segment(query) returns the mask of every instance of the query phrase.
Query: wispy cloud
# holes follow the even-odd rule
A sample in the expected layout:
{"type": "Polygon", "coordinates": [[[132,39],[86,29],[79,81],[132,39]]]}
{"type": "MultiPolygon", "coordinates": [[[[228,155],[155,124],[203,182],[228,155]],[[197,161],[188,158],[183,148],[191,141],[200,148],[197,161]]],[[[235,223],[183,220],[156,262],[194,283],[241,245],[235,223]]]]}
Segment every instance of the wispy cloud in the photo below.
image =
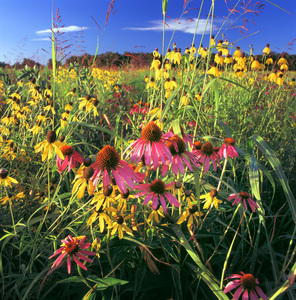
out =
{"type": "Polygon", "coordinates": [[[32,41],[51,41],[51,38],[47,37],[48,38],[40,38],[32,39],[32,41]]]}
{"type": "MultiPolygon", "coordinates": [[[[60,31],[61,32],[73,32],[77,31],[86,30],[88,29],[88,27],[72,25],[71,26],[56,28],[53,29],[54,32],[60,31]]],[[[36,31],[36,34],[42,35],[45,34],[49,34],[51,33],[51,29],[48,29],[44,30],[36,31]]]]}
{"type": "MultiPolygon", "coordinates": [[[[194,34],[196,29],[196,26],[197,18],[192,19],[186,18],[188,19],[185,18],[176,20],[168,19],[167,18],[166,23],[165,30],[175,31],[181,31],[185,33],[194,34]]],[[[144,31],[162,31],[163,29],[163,22],[160,20],[152,20],[154,21],[150,21],[151,26],[141,27],[129,27],[123,28],[123,30],[144,31]]],[[[200,19],[198,25],[196,33],[199,34],[203,34],[206,26],[206,34],[210,32],[210,22],[206,25],[206,19],[200,19]]],[[[216,25],[215,22],[213,27],[214,29],[216,25]]]]}

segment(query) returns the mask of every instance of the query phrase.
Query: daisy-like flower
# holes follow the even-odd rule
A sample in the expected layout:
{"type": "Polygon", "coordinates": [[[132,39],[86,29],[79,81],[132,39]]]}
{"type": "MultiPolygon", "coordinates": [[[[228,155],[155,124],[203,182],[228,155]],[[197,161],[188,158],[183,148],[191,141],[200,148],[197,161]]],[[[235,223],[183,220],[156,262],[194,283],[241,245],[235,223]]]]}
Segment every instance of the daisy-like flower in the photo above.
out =
{"type": "Polygon", "coordinates": [[[174,188],[175,182],[170,183],[166,185],[165,184],[161,179],[156,179],[150,184],[144,184],[138,185],[137,184],[136,189],[142,191],[137,194],[133,196],[136,197],[134,198],[139,197],[146,195],[146,196],[143,203],[144,205],[148,204],[151,199],[152,201],[152,209],[155,210],[158,208],[159,202],[160,200],[160,205],[161,205],[165,214],[167,213],[167,205],[165,199],[166,198],[169,202],[171,204],[179,208],[180,204],[176,198],[172,194],[168,192],[168,190],[174,188]]]}
{"type": "Polygon", "coordinates": [[[218,205],[223,202],[220,200],[216,198],[218,197],[216,197],[218,193],[216,189],[214,189],[209,192],[209,193],[200,196],[200,199],[205,199],[203,209],[208,209],[208,208],[213,206],[217,209],[218,209],[218,205]]]}
{"type": "Polygon", "coordinates": [[[55,151],[59,158],[63,160],[65,159],[63,154],[59,148],[60,147],[64,145],[62,142],[56,140],[56,135],[55,131],[50,131],[47,135],[47,136],[46,140],[39,143],[35,146],[35,152],[37,153],[43,151],[42,157],[42,161],[45,161],[48,156],[48,159],[52,159],[51,158],[53,154],[53,149],[55,149],[55,151]]]}
{"type": "Polygon", "coordinates": [[[220,159],[219,155],[215,151],[213,146],[211,142],[208,142],[203,145],[202,146],[200,150],[199,149],[195,149],[193,150],[193,154],[196,155],[199,160],[199,162],[203,164],[205,173],[208,171],[210,163],[210,161],[211,159],[214,167],[214,170],[217,171],[217,163],[220,168],[219,158],[220,159]]]}
{"type": "Polygon", "coordinates": [[[137,163],[141,160],[144,154],[144,160],[146,165],[148,166],[153,162],[154,167],[158,168],[161,160],[164,164],[168,158],[172,163],[172,157],[169,149],[165,142],[167,139],[173,136],[173,132],[169,132],[163,135],[160,128],[156,123],[152,121],[146,125],[143,129],[141,133],[141,138],[133,142],[125,151],[126,152],[131,147],[131,151],[126,156],[131,155],[131,161],[137,163]]]}
{"type": "Polygon", "coordinates": [[[222,157],[222,156],[225,158],[229,157],[232,158],[237,157],[239,156],[236,150],[235,144],[235,140],[231,138],[225,138],[224,142],[219,151],[218,152],[219,156],[222,157]]]}
{"type": "Polygon", "coordinates": [[[177,222],[177,224],[181,224],[187,220],[187,225],[188,229],[190,229],[192,228],[194,224],[194,219],[197,225],[199,221],[201,216],[203,215],[202,213],[198,211],[199,209],[197,205],[191,203],[191,201],[188,201],[189,205],[183,213],[177,222]]]}
{"type": "Polygon", "coordinates": [[[242,272],[239,272],[242,274],[234,274],[225,279],[225,280],[230,279],[235,279],[227,284],[223,292],[226,293],[236,288],[238,288],[235,292],[233,296],[233,300],[239,300],[242,293],[242,299],[247,300],[249,299],[254,300],[259,300],[260,298],[264,300],[268,300],[268,298],[264,293],[260,287],[258,286],[259,282],[257,278],[256,278],[251,274],[246,274],[242,272]]]}
{"type": "Polygon", "coordinates": [[[74,183],[72,190],[72,194],[74,194],[78,190],[77,197],[79,199],[83,198],[85,191],[86,187],[89,194],[90,195],[93,193],[94,189],[93,181],[90,179],[93,177],[94,173],[94,169],[90,166],[84,169],[80,168],[81,169],[77,171],[77,174],[75,178],[72,183],[74,183]]]}
{"type": "Polygon", "coordinates": [[[68,145],[63,145],[60,149],[65,158],[63,161],[57,154],[57,162],[58,170],[59,172],[63,172],[66,168],[68,165],[68,172],[72,171],[70,170],[74,168],[75,168],[78,162],[81,163],[85,162],[84,161],[83,157],[76,151],[74,150],[72,146],[68,145]]]}
{"type": "Polygon", "coordinates": [[[247,211],[247,201],[252,211],[255,212],[255,209],[259,207],[255,201],[251,199],[250,194],[246,193],[248,192],[241,191],[238,195],[240,196],[238,196],[235,194],[230,194],[230,196],[226,199],[231,201],[234,200],[232,204],[233,205],[237,204],[241,202],[244,206],[247,211]]]}
{"type": "Polygon", "coordinates": [[[97,254],[95,253],[90,251],[84,250],[90,247],[92,245],[89,243],[84,243],[86,239],[86,236],[80,237],[75,237],[73,238],[70,234],[66,239],[62,240],[63,244],[62,244],[60,249],[56,250],[53,255],[50,256],[49,259],[59,254],[60,254],[58,258],[55,261],[52,266],[53,267],[51,268],[60,266],[64,257],[67,257],[67,266],[68,274],[72,273],[71,272],[71,259],[72,259],[76,262],[78,266],[85,270],[88,270],[85,266],[82,262],[82,261],[86,261],[92,263],[93,261],[86,256],[94,256],[97,254]]]}
{"type": "Polygon", "coordinates": [[[19,182],[13,178],[8,176],[8,170],[4,169],[0,169],[0,186],[1,186],[3,181],[4,185],[4,186],[8,186],[12,187],[11,184],[12,183],[18,184],[17,183],[19,182]]]}
{"type": "MultiPolygon", "coordinates": [[[[178,135],[174,135],[174,136],[170,138],[166,145],[167,145],[172,155],[173,162],[172,163],[172,171],[177,175],[179,170],[181,172],[180,173],[184,174],[184,166],[183,164],[184,162],[191,172],[192,172],[192,165],[193,165],[197,168],[198,168],[197,161],[194,155],[190,152],[186,150],[186,146],[184,141],[178,135]]],[[[169,160],[167,160],[167,163],[163,164],[162,171],[162,176],[165,176],[169,167],[169,160]]]]}
{"type": "Polygon", "coordinates": [[[125,184],[125,181],[129,187],[133,189],[135,188],[134,181],[139,182],[140,178],[133,170],[128,164],[128,163],[120,159],[120,155],[117,152],[112,146],[107,145],[102,149],[100,150],[96,158],[96,162],[92,164],[94,170],[93,183],[96,187],[99,177],[103,172],[103,187],[110,185],[110,175],[113,174],[116,184],[121,192],[126,193],[128,190],[125,184]]]}

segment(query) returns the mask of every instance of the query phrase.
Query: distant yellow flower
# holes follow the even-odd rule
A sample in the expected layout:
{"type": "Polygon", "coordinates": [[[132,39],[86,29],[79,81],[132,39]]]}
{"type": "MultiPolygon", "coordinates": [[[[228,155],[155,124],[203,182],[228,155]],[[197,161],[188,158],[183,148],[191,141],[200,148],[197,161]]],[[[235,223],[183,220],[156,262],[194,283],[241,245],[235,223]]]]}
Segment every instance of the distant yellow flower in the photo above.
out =
{"type": "Polygon", "coordinates": [[[3,181],[5,187],[8,186],[12,187],[11,184],[12,183],[13,183],[17,184],[18,182],[17,180],[13,179],[14,178],[8,176],[8,170],[4,169],[0,169],[0,185],[1,187],[3,181]]]}
{"type": "Polygon", "coordinates": [[[213,206],[217,209],[218,209],[218,204],[221,203],[222,203],[222,201],[216,198],[217,194],[218,193],[216,189],[213,189],[213,190],[205,195],[200,196],[200,199],[205,199],[203,209],[207,209],[213,206]]]}

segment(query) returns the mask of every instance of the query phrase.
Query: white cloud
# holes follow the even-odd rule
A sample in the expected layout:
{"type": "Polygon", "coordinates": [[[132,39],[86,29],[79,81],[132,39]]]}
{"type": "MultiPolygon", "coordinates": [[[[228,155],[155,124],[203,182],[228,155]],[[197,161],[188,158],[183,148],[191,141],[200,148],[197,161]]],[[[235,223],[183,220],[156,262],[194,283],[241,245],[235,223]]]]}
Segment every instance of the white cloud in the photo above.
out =
{"type": "Polygon", "coordinates": [[[51,41],[51,38],[47,37],[48,38],[40,38],[32,39],[32,41],[51,41]]]}
{"type": "MultiPolygon", "coordinates": [[[[88,29],[88,27],[80,26],[80,27],[75,25],[71,25],[71,26],[56,28],[53,29],[54,32],[60,31],[61,32],[73,32],[77,31],[86,30],[88,29]]],[[[41,35],[46,34],[50,34],[52,32],[51,29],[48,29],[44,30],[36,31],[36,34],[40,34],[41,35]]]]}
{"type": "MultiPolygon", "coordinates": [[[[175,21],[171,19],[167,19],[166,22],[165,30],[168,31],[166,30],[175,31],[173,30],[180,31],[187,33],[194,34],[196,27],[197,18],[192,19],[188,19],[182,18],[184,19],[179,19],[175,21]]],[[[162,31],[163,29],[163,24],[161,20],[152,20],[154,21],[150,21],[151,25],[152,26],[142,27],[129,27],[123,28],[124,30],[145,31],[162,31]]],[[[203,33],[206,26],[206,34],[210,32],[211,25],[210,27],[210,22],[208,22],[207,27],[206,24],[207,19],[200,19],[198,25],[196,33],[199,34],[203,34],[203,33]]],[[[214,22],[213,28],[215,28],[215,24],[214,22]]]]}

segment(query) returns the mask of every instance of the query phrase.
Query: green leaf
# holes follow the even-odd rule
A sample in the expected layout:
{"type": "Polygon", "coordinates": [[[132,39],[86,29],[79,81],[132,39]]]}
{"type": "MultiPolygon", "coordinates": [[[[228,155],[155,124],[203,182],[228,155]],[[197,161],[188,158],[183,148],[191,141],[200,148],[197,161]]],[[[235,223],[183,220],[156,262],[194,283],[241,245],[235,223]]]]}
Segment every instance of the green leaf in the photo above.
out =
{"type": "Polygon", "coordinates": [[[260,200],[260,196],[259,181],[259,171],[256,162],[255,156],[253,154],[252,156],[249,169],[249,178],[252,191],[253,195],[255,196],[257,200],[260,200]]]}
{"type": "Polygon", "coordinates": [[[290,209],[294,223],[296,223],[296,201],[289,186],[289,184],[279,160],[269,146],[263,139],[263,138],[255,134],[250,139],[254,141],[258,147],[267,158],[272,167],[276,173],[281,184],[290,208],[290,209]]]}
{"type": "Polygon", "coordinates": [[[73,277],[66,278],[57,282],[58,283],[76,283],[83,282],[83,279],[79,276],[71,276],[73,277]]]}

